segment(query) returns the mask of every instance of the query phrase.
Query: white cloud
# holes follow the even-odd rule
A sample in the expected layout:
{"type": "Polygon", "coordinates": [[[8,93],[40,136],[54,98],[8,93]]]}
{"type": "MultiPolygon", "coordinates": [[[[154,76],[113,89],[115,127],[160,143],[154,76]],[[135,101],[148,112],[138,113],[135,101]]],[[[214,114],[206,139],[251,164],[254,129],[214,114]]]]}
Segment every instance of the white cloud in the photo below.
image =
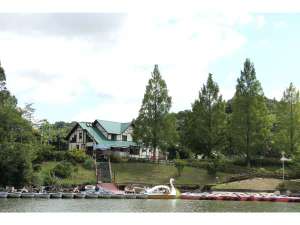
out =
{"type": "Polygon", "coordinates": [[[285,28],[287,25],[288,24],[284,21],[276,21],[278,22],[274,22],[273,25],[274,27],[278,29],[285,28]]]}
{"type": "MultiPolygon", "coordinates": [[[[221,14],[183,14],[179,16],[152,14],[130,13],[127,18],[122,29],[115,32],[113,38],[117,41],[113,48],[107,47],[102,43],[75,37],[71,39],[63,36],[55,37],[23,35],[11,33],[0,33],[0,49],[3,64],[7,71],[9,87],[19,98],[26,102],[41,102],[49,104],[72,104],[90,88],[97,93],[113,97],[109,102],[91,102],[94,108],[81,108],[74,104],[74,120],[90,120],[94,118],[98,118],[127,121],[137,116],[147,82],[151,75],[154,64],[159,64],[162,75],[166,81],[173,100],[173,111],[183,110],[190,107],[208,74],[208,64],[221,57],[228,56],[238,49],[246,42],[246,38],[234,28],[236,24],[244,25],[252,22],[252,16],[243,13],[221,14]],[[26,77],[26,71],[32,75],[26,77]],[[37,71],[38,75],[33,76],[37,71]]],[[[56,118],[68,120],[72,118],[56,118]]]]}
{"type": "Polygon", "coordinates": [[[256,26],[258,29],[262,29],[265,25],[266,24],[265,17],[261,15],[257,15],[259,16],[256,16],[255,20],[256,26]]]}

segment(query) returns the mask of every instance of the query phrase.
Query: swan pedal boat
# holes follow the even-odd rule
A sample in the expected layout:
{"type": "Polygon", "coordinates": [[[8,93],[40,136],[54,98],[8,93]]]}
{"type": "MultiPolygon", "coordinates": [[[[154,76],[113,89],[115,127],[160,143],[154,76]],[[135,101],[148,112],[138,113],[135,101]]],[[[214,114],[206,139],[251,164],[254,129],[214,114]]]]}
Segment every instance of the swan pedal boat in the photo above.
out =
{"type": "Polygon", "coordinates": [[[155,186],[151,188],[146,190],[145,194],[147,195],[148,199],[175,199],[176,197],[176,190],[173,183],[174,181],[174,179],[172,177],[170,180],[170,187],[165,185],[161,185],[155,186]]]}

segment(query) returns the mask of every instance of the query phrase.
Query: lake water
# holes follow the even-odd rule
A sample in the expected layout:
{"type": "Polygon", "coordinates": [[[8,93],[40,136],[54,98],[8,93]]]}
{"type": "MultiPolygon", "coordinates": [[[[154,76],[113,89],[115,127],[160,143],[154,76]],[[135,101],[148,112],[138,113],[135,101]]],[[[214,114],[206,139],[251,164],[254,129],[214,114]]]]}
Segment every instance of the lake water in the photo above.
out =
{"type": "Polygon", "coordinates": [[[0,212],[300,212],[300,203],[285,203],[263,202],[249,202],[227,201],[211,201],[183,200],[177,199],[173,200],[129,199],[47,199],[0,199],[0,212]]]}

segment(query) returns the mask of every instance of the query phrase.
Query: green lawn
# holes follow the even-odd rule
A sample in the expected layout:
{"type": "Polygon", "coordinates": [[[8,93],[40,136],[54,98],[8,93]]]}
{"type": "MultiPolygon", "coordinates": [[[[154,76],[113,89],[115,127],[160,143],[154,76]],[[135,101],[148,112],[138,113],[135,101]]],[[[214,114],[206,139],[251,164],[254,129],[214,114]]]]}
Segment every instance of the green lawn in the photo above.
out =
{"type": "MultiPolygon", "coordinates": [[[[214,183],[216,180],[215,176],[211,176],[207,175],[207,170],[190,167],[185,167],[180,177],[177,177],[177,171],[175,167],[171,165],[158,164],[146,163],[113,163],[112,166],[113,173],[115,172],[116,183],[147,183],[151,184],[168,183],[171,177],[175,178],[175,184],[203,184],[214,183]]],[[[216,175],[222,180],[226,179],[231,174],[219,173],[216,175]]]]}
{"type": "Polygon", "coordinates": [[[268,178],[252,178],[254,179],[249,179],[221,184],[217,185],[213,187],[213,190],[224,189],[244,189],[259,190],[257,191],[264,190],[276,190],[276,189],[281,182],[281,180],[280,179],[268,178]]]}
{"type": "MultiPolygon", "coordinates": [[[[155,184],[159,184],[168,183],[171,177],[175,178],[175,184],[196,184],[201,185],[205,184],[214,183],[216,180],[215,176],[208,176],[206,170],[190,167],[185,167],[180,177],[177,177],[177,171],[175,167],[171,165],[158,164],[146,163],[112,163],[112,167],[113,175],[115,172],[115,183],[138,183],[155,184]]],[[[85,170],[82,166],[78,164],[77,167],[79,172],[73,173],[72,177],[65,179],[61,179],[60,182],[63,185],[76,185],[86,183],[96,183],[95,172],[92,170],[85,170]]],[[[54,168],[57,162],[44,162],[38,174],[42,179],[46,176],[52,168],[54,168]]],[[[222,181],[233,174],[218,173],[217,175],[222,181]]]]}
{"type": "MultiPolygon", "coordinates": [[[[69,178],[64,179],[60,179],[60,184],[64,186],[77,185],[87,183],[96,183],[95,173],[96,172],[92,170],[88,170],[84,168],[80,165],[75,166],[78,168],[78,172],[71,174],[73,175],[69,178]]],[[[42,165],[41,169],[38,173],[39,175],[42,179],[49,174],[49,172],[53,167],[54,169],[55,165],[59,162],[48,161],[50,162],[44,162],[42,165]]]]}

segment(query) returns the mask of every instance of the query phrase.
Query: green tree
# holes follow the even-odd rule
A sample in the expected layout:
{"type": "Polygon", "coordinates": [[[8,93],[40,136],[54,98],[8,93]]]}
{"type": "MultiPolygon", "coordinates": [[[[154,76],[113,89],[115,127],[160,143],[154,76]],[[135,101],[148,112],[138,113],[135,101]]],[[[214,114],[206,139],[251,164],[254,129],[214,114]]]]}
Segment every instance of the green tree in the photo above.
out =
{"type": "Polygon", "coordinates": [[[32,161],[33,161],[37,151],[36,139],[34,135],[32,127],[30,123],[22,117],[22,110],[17,105],[17,99],[9,93],[6,87],[6,76],[2,67],[0,65],[0,175],[0,185],[6,185],[8,184],[17,186],[25,184],[30,184],[32,181],[32,161]]]}
{"type": "Polygon", "coordinates": [[[138,117],[134,123],[135,124],[134,129],[133,138],[138,142],[142,142],[146,147],[150,147],[155,151],[158,147],[165,151],[165,145],[168,140],[166,140],[166,134],[170,133],[168,124],[172,123],[171,119],[166,118],[171,107],[171,98],[168,94],[168,91],[166,83],[162,78],[159,70],[156,64],[153,72],[152,76],[148,83],[139,113],[138,117]]]}
{"type": "Polygon", "coordinates": [[[272,118],[269,114],[266,105],[262,88],[260,82],[257,80],[254,65],[249,59],[246,59],[243,71],[241,71],[241,75],[237,82],[235,95],[233,99],[232,110],[231,127],[233,142],[236,149],[241,153],[245,154],[247,165],[251,167],[251,159],[252,155],[263,154],[267,147],[270,134],[270,130],[272,125],[272,118]]]}
{"type": "Polygon", "coordinates": [[[199,97],[192,106],[192,110],[190,124],[190,133],[189,137],[191,147],[196,154],[202,154],[206,157],[211,157],[212,152],[219,152],[223,150],[225,146],[226,137],[225,136],[226,120],[225,107],[225,103],[219,93],[219,88],[217,84],[213,81],[212,74],[209,74],[206,84],[202,87],[199,93],[199,97]]]}
{"type": "Polygon", "coordinates": [[[281,101],[277,105],[276,116],[277,120],[276,122],[274,142],[277,147],[279,151],[284,151],[290,154],[295,154],[299,150],[300,142],[300,101],[299,92],[291,82],[289,86],[284,92],[281,101]]]}

